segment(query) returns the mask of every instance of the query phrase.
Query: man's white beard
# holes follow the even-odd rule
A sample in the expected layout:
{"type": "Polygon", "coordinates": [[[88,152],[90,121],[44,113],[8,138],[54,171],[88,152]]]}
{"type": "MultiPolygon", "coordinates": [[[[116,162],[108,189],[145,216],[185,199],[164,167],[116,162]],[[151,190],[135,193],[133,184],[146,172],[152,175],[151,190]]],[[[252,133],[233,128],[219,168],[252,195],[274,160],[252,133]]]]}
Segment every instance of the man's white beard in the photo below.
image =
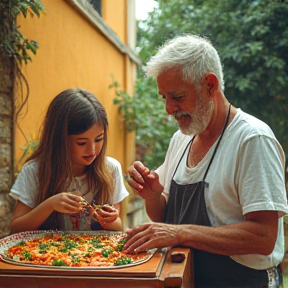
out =
{"type": "Polygon", "coordinates": [[[214,109],[214,103],[212,99],[207,102],[206,103],[200,100],[199,100],[201,96],[197,99],[196,105],[192,112],[187,111],[189,112],[178,111],[174,112],[173,115],[176,119],[182,116],[186,116],[189,115],[190,117],[190,125],[186,127],[183,127],[179,126],[180,129],[183,134],[188,135],[195,135],[199,134],[204,131],[207,127],[211,119],[212,113],[214,109]]]}

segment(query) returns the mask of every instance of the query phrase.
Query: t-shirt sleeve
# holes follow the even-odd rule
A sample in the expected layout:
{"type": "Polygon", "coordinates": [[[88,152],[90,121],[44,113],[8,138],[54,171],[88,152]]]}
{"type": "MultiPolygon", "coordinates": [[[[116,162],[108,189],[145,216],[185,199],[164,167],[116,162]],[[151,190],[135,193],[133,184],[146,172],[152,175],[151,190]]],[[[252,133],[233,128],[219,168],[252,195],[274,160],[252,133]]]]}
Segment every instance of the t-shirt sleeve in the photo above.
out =
{"type": "Polygon", "coordinates": [[[268,210],[279,211],[279,218],[287,213],[287,201],[285,187],[284,164],[285,162],[284,153],[280,145],[275,139],[262,135],[258,135],[251,138],[243,145],[240,156],[239,177],[236,181],[239,185],[239,200],[243,209],[243,215],[253,211],[268,210]]]}
{"type": "Polygon", "coordinates": [[[113,179],[114,179],[114,191],[113,204],[116,204],[120,202],[129,195],[129,193],[126,188],[124,184],[122,170],[121,165],[116,159],[109,157],[110,162],[112,167],[112,171],[111,171],[113,179]]]}
{"type": "Polygon", "coordinates": [[[16,180],[11,189],[9,195],[15,199],[20,201],[26,205],[33,209],[34,208],[36,207],[37,194],[38,186],[38,181],[37,177],[38,171],[37,162],[27,162],[22,168],[16,179],[16,180]]]}

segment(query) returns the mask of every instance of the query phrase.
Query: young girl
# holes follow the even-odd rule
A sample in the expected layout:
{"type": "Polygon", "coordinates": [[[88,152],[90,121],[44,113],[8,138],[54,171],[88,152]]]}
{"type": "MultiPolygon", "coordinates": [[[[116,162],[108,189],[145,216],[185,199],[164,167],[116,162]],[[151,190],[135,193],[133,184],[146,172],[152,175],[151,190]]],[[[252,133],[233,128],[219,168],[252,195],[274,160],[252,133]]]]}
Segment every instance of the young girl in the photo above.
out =
{"type": "Polygon", "coordinates": [[[105,155],[107,144],[107,135],[108,123],[105,109],[93,94],[85,90],[79,89],[69,89],[59,94],[50,104],[44,121],[42,134],[38,148],[27,160],[20,172],[9,194],[17,200],[15,210],[12,218],[10,234],[23,231],[48,229],[69,230],[122,230],[122,223],[120,217],[120,203],[128,194],[123,182],[121,166],[118,161],[105,155]],[[93,205],[101,204],[110,204],[99,209],[92,209],[93,205]],[[87,206],[87,201],[91,206],[87,206]]]}

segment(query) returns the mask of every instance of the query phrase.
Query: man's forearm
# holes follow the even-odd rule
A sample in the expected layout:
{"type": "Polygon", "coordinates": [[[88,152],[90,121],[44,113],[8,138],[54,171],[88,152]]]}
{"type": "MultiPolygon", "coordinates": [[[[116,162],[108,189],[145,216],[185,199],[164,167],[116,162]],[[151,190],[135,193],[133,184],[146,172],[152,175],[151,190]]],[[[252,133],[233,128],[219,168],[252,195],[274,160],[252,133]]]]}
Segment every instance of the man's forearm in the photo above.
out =
{"type": "Polygon", "coordinates": [[[145,200],[145,203],[146,211],[150,219],[155,222],[164,222],[165,218],[166,199],[165,198],[163,194],[160,194],[160,196],[154,199],[150,200],[145,200]]]}
{"type": "MultiPolygon", "coordinates": [[[[178,237],[179,244],[187,246],[217,254],[228,255],[260,254],[265,255],[270,254],[273,250],[277,236],[278,219],[277,218],[277,211],[273,212],[267,212],[271,219],[267,221],[246,221],[239,223],[226,225],[219,227],[210,227],[194,225],[182,225],[178,226],[178,237]]],[[[265,211],[261,214],[264,215],[265,211]]]]}

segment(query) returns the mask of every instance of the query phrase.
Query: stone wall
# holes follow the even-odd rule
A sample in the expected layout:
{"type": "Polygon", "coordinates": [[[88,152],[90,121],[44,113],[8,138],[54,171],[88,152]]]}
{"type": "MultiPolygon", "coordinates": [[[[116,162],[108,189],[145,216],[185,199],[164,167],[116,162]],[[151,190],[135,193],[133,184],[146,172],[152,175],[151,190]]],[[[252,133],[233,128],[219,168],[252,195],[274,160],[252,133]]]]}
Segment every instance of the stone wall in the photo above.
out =
{"type": "Polygon", "coordinates": [[[14,63],[13,59],[6,56],[0,53],[0,238],[7,235],[10,227],[11,215],[14,203],[8,195],[11,185],[14,179],[13,166],[13,116],[14,112],[13,90],[14,83],[13,68],[14,63]]]}

